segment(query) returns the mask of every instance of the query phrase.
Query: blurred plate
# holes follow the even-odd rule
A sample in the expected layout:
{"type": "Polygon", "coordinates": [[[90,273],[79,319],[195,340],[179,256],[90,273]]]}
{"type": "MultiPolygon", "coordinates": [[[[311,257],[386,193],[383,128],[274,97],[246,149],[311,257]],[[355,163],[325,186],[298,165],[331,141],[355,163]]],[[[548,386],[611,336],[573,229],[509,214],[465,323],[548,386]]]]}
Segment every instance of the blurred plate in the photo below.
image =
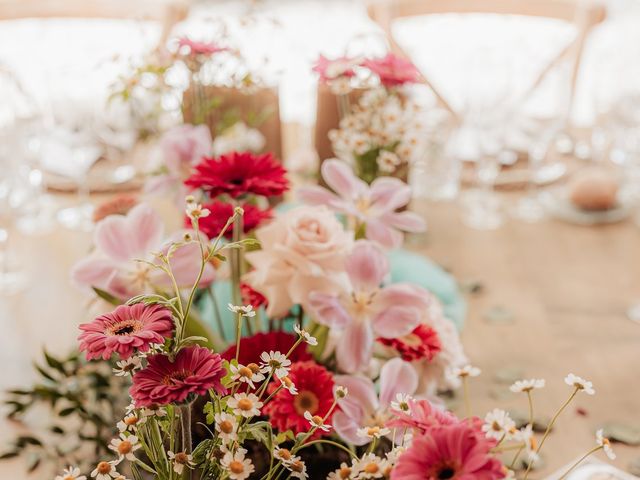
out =
{"type": "Polygon", "coordinates": [[[632,215],[638,205],[637,199],[632,197],[621,192],[618,195],[618,203],[614,208],[604,211],[589,211],[578,208],[570,201],[566,187],[560,187],[540,194],[540,202],[548,213],[554,217],[575,224],[588,226],[592,225],[616,223],[625,220],[632,215]]]}

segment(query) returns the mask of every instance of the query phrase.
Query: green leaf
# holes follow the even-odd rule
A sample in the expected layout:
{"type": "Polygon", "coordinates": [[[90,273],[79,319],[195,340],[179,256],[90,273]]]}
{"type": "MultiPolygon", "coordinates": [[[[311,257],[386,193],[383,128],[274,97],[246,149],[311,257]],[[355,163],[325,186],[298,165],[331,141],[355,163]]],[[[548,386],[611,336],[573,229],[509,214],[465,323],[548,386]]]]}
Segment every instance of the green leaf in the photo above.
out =
{"type": "Polygon", "coordinates": [[[93,291],[101,298],[111,304],[115,306],[119,306],[122,302],[114,296],[111,294],[101,289],[96,287],[92,287],[93,291]]]}
{"type": "Polygon", "coordinates": [[[45,350],[43,350],[43,355],[44,353],[45,360],[50,367],[63,373],[63,374],[66,373],[64,367],[63,363],[51,355],[45,350]]]}

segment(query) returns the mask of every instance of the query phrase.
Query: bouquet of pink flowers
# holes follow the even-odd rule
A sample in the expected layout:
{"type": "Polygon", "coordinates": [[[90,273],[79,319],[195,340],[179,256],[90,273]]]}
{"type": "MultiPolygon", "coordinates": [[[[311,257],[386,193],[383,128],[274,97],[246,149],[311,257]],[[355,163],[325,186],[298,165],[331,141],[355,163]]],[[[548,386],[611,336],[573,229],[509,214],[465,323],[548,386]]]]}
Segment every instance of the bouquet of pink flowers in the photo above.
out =
{"type": "MultiPolygon", "coordinates": [[[[165,240],[155,211],[143,203],[125,214],[105,217],[96,228],[96,251],[74,269],[74,278],[119,305],[80,327],[79,346],[88,359],[116,360],[115,375],[131,376],[130,403],[110,444],[114,457],[101,460],[89,474],[97,480],[156,478],[162,480],[194,478],[243,480],[248,478],[407,479],[507,479],[523,453],[528,461],[526,479],[558,416],[578,393],[593,394],[591,383],[571,374],[566,380],[573,390],[536,445],[533,430],[533,392],[545,385],[543,380],[518,381],[511,390],[526,393],[531,409],[529,423],[519,430],[506,412],[496,409],[482,420],[471,416],[466,383],[480,371],[468,365],[453,324],[446,318],[436,297],[422,287],[406,282],[390,283],[387,249],[401,245],[404,232],[418,232],[426,227],[420,216],[402,209],[410,201],[410,190],[400,179],[381,177],[368,186],[347,165],[336,160],[324,162],[322,174],[330,190],[315,185],[301,189],[298,197],[307,204],[276,215],[267,201],[280,196],[290,187],[285,171],[272,156],[235,152],[215,158],[202,158],[184,183],[191,191],[186,200],[187,229],[165,240]],[[217,298],[211,322],[197,300],[205,293],[216,296],[210,285],[225,281],[227,276],[231,299],[223,316],[217,298]],[[436,395],[438,391],[462,385],[468,418],[458,418],[445,410],[436,395]],[[502,453],[517,452],[510,464],[502,463],[502,453]],[[216,325],[215,333],[202,324],[216,325]],[[234,336],[227,340],[230,325],[234,336]]],[[[70,466],[57,480],[85,479],[80,470],[70,466]]],[[[608,442],[600,433],[595,450],[612,454],[608,442]]]]}

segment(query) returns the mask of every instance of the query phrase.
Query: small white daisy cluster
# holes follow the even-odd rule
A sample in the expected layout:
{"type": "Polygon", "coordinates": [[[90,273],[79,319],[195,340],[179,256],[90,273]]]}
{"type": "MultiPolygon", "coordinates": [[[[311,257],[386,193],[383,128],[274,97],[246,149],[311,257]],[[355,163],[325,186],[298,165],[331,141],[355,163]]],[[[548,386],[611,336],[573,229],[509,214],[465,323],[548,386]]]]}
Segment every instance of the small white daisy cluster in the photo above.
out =
{"type": "Polygon", "coordinates": [[[383,457],[378,456],[373,453],[366,453],[360,458],[354,458],[350,464],[343,462],[338,469],[328,475],[326,480],[356,480],[379,479],[388,478],[398,458],[404,449],[403,447],[396,446],[383,457]]]}
{"type": "Polygon", "coordinates": [[[418,117],[419,107],[409,99],[384,88],[373,88],[364,92],[357,104],[353,106],[352,111],[341,120],[338,129],[330,130],[329,135],[333,149],[338,157],[347,160],[357,159],[377,151],[377,156],[371,160],[376,162],[377,171],[381,174],[393,174],[400,166],[409,164],[416,160],[424,150],[423,135],[420,135],[421,125],[418,117]]]}
{"type": "Polygon", "coordinates": [[[306,465],[299,456],[295,455],[288,449],[277,446],[274,449],[272,453],[274,458],[279,461],[289,473],[290,478],[306,479],[309,478],[307,471],[306,465]]]}
{"type": "Polygon", "coordinates": [[[195,198],[190,195],[186,197],[186,206],[185,213],[191,220],[195,220],[209,216],[211,212],[209,209],[205,208],[200,204],[196,202],[195,198]]]}

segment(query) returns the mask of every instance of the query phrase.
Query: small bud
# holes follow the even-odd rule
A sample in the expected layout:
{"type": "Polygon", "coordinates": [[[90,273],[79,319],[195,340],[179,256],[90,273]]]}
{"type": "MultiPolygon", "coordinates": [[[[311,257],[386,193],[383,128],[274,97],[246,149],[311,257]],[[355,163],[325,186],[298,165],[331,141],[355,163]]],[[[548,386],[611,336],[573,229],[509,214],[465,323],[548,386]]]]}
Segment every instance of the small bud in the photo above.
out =
{"type": "Polygon", "coordinates": [[[195,199],[193,195],[187,195],[185,199],[187,204],[190,204],[195,202],[195,199]]]}
{"type": "Polygon", "coordinates": [[[239,207],[235,207],[234,212],[234,214],[241,216],[245,215],[244,214],[244,212],[243,208],[239,207]]]}
{"type": "Polygon", "coordinates": [[[183,240],[186,242],[187,242],[191,241],[193,237],[192,236],[189,232],[185,232],[183,236],[183,240]]]}
{"type": "Polygon", "coordinates": [[[342,386],[337,386],[336,389],[335,393],[336,397],[337,398],[341,399],[346,397],[348,393],[348,389],[346,387],[342,386]]]}

